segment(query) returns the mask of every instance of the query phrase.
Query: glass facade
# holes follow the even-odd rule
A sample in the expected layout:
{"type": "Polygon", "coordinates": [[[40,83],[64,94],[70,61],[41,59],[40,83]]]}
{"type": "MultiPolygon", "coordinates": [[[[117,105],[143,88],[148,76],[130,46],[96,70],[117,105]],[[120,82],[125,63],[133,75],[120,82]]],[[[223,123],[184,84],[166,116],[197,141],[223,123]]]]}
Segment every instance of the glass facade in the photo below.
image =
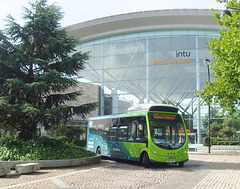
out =
{"type": "MultiPolygon", "coordinates": [[[[107,111],[113,114],[125,112],[130,105],[142,103],[165,103],[178,106],[185,119],[188,128],[192,133],[193,130],[201,127],[201,114],[206,114],[206,112],[200,104],[200,99],[193,95],[196,89],[199,90],[204,86],[207,78],[207,69],[202,62],[207,57],[211,62],[212,56],[207,47],[207,43],[212,36],[218,37],[218,31],[200,30],[162,30],[160,31],[155,31],[132,33],[97,39],[82,43],[77,46],[77,50],[84,52],[89,52],[90,58],[85,66],[85,70],[79,74],[84,82],[94,83],[101,86],[100,103],[100,115],[104,115],[104,99],[111,98],[111,111],[107,111]]],[[[210,78],[213,79],[213,74],[210,78]]]]}

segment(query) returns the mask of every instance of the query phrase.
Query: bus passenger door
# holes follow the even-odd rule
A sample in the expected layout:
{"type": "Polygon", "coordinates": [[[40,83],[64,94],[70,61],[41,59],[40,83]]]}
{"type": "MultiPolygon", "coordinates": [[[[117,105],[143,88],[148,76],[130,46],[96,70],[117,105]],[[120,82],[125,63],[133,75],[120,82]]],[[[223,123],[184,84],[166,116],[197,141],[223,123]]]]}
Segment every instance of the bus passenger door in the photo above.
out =
{"type": "Polygon", "coordinates": [[[144,117],[134,117],[128,125],[128,137],[129,153],[130,153],[132,158],[135,160],[139,159],[142,152],[144,149],[145,151],[148,146],[148,137],[146,124],[145,119],[144,117]]]}
{"type": "Polygon", "coordinates": [[[146,123],[145,123],[141,121],[141,123],[140,121],[137,125],[136,134],[136,142],[144,143],[146,143],[142,146],[148,148],[148,138],[147,127],[146,123]]]}

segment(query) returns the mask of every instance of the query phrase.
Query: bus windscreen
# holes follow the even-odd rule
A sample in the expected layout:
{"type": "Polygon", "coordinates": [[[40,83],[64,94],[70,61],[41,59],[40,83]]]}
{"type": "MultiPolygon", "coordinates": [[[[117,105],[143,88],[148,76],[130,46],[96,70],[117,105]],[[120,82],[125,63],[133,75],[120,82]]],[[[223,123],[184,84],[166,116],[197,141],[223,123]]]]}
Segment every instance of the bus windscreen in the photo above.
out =
{"type": "Polygon", "coordinates": [[[149,118],[150,130],[151,136],[154,143],[161,148],[166,149],[177,149],[183,146],[185,142],[186,138],[185,130],[184,129],[184,125],[180,115],[176,114],[162,113],[149,112],[149,118]]]}

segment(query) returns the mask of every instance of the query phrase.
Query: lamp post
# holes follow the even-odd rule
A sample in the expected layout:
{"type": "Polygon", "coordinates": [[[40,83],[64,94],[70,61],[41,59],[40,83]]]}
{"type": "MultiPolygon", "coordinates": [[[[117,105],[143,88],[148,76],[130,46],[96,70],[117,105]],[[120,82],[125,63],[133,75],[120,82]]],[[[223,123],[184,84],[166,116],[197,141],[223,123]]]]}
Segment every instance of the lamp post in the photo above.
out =
{"type": "MultiPolygon", "coordinates": [[[[207,139],[208,145],[208,153],[210,154],[211,153],[210,148],[210,101],[208,104],[208,141],[207,139]]],[[[207,66],[208,78],[208,82],[210,82],[210,68],[209,70],[210,61],[206,58],[203,62],[203,64],[207,66]]]]}
{"type": "Polygon", "coordinates": [[[232,15],[230,11],[227,9],[231,9],[240,10],[240,8],[234,7],[226,7],[226,10],[223,11],[223,13],[231,17],[232,17],[232,15]]]}

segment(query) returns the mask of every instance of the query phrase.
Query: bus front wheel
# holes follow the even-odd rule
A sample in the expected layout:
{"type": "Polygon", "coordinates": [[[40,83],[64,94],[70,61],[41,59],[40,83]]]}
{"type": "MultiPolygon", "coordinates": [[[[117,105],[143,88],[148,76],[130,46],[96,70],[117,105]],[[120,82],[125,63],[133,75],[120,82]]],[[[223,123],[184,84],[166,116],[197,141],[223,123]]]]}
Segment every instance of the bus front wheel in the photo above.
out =
{"type": "Polygon", "coordinates": [[[183,167],[184,166],[184,162],[179,162],[179,167],[183,167]]]}
{"type": "Polygon", "coordinates": [[[101,147],[98,147],[96,153],[97,155],[101,155],[101,147]]]}
{"type": "Polygon", "coordinates": [[[151,167],[150,166],[149,157],[147,153],[145,151],[143,154],[143,159],[142,159],[144,167],[147,168],[151,167]]]}

